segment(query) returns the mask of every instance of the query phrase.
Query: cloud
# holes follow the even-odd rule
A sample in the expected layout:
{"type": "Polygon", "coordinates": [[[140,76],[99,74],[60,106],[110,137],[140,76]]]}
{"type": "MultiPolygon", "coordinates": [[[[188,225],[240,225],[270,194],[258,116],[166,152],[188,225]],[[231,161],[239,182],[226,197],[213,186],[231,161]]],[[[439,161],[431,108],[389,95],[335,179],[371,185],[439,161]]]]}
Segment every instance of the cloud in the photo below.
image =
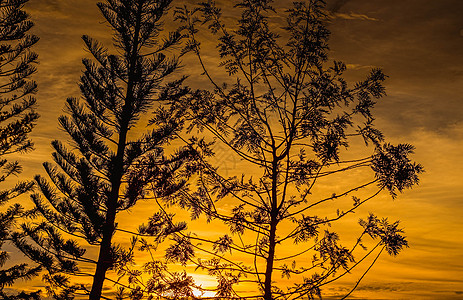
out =
{"type": "MultiPolygon", "coordinates": [[[[371,282],[365,284],[361,283],[349,297],[349,299],[361,299],[378,300],[391,299],[387,297],[389,297],[392,295],[397,295],[409,289],[410,282],[381,282],[377,281],[371,282]]],[[[353,287],[352,284],[346,281],[339,285],[333,284],[333,286],[326,287],[323,291],[324,295],[323,299],[330,300],[340,299],[341,298],[351,291],[353,287]]]]}
{"type": "Polygon", "coordinates": [[[347,69],[350,70],[360,70],[367,69],[371,69],[375,66],[368,65],[354,64],[353,64],[346,64],[347,69]]]}
{"type": "Polygon", "coordinates": [[[370,291],[377,292],[384,291],[395,292],[403,290],[403,289],[399,287],[392,284],[370,284],[372,285],[367,285],[363,286],[361,285],[356,289],[359,291],[370,291]]]}
{"type": "Polygon", "coordinates": [[[352,12],[348,13],[344,13],[338,12],[348,3],[352,1],[350,0],[336,0],[335,2],[328,6],[328,11],[332,14],[330,14],[332,18],[335,18],[349,20],[360,20],[375,21],[379,21],[378,19],[368,16],[364,14],[356,13],[352,12]]]}
{"type": "Polygon", "coordinates": [[[348,20],[356,20],[375,21],[379,21],[379,19],[368,16],[364,14],[354,13],[355,12],[345,13],[339,13],[337,12],[333,14],[334,18],[336,18],[348,20]]]}

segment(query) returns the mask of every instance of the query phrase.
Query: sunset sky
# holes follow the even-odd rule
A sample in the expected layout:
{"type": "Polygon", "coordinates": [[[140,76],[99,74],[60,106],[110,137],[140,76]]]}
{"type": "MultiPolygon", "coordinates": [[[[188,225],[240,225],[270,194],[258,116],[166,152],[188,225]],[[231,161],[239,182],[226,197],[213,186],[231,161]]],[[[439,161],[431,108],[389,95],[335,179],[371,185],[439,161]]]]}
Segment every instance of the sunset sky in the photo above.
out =
{"type": "MultiPolygon", "coordinates": [[[[463,0],[328,0],[328,7],[335,17],[329,27],[332,33],[330,41],[330,58],[345,62],[349,68],[345,78],[350,82],[360,79],[373,67],[381,67],[389,77],[386,82],[387,96],[380,101],[374,112],[377,125],[391,143],[411,143],[417,148],[413,159],[423,165],[426,171],[421,177],[420,185],[402,194],[394,201],[385,195],[365,208],[365,212],[372,211],[378,215],[401,221],[411,247],[395,258],[384,255],[362,282],[352,299],[463,299],[463,0]]],[[[31,0],[26,8],[35,23],[34,33],[41,38],[35,49],[40,61],[35,79],[38,83],[38,111],[41,116],[31,137],[35,143],[35,151],[18,158],[24,167],[22,179],[30,178],[35,174],[44,174],[42,162],[51,160],[51,140],[67,138],[57,127],[57,118],[63,111],[66,97],[80,97],[77,84],[82,70],[81,59],[87,55],[81,37],[85,33],[108,45],[111,41],[108,27],[104,24],[94,0],[31,0]]],[[[141,208],[124,217],[142,221],[141,208]]],[[[18,200],[26,206],[30,205],[27,195],[18,200]]],[[[201,79],[197,77],[191,80],[197,85],[201,79]]],[[[275,0],[281,6],[284,0],[275,0]]],[[[13,254],[15,261],[21,256],[13,254]]]]}

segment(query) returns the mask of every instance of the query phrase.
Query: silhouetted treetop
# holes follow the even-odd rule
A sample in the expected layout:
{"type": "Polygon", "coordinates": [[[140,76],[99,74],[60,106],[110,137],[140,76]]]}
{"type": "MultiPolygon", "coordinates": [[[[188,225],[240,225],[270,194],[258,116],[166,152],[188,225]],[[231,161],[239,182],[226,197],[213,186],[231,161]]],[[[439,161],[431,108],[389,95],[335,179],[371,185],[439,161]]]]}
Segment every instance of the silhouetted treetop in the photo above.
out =
{"type": "Polygon", "coordinates": [[[385,94],[384,82],[386,78],[381,69],[373,68],[363,80],[350,84],[343,78],[347,65],[338,61],[329,61],[328,41],[330,34],[326,24],[329,18],[324,1],[311,0],[289,3],[283,13],[268,0],[235,1],[223,11],[212,1],[203,2],[194,7],[184,6],[176,9],[176,16],[187,39],[182,53],[195,55],[204,77],[212,87],[194,90],[170,103],[171,113],[181,113],[186,121],[190,142],[199,140],[198,134],[212,135],[216,143],[203,142],[203,161],[196,184],[165,200],[170,204],[176,204],[190,211],[193,220],[203,216],[210,222],[219,220],[228,226],[230,233],[213,239],[184,234],[178,241],[183,253],[194,251],[216,256],[211,259],[195,259],[171,252],[169,258],[184,263],[188,260],[218,279],[216,297],[253,297],[269,299],[320,298],[322,287],[346,275],[368,257],[385,252],[395,256],[408,245],[398,224],[372,216],[360,223],[362,231],[352,246],[342,246],[339,234],[329,228],[386,189],[393,196],[418,183],[418,174],[423,171],[422,166],[411,161],[409,157],[413,152],[413,147],[407,144],[392,145],[385,142],[383,134],[374,126],[373,107],[385,94]],[[219,147],[228,149],[225,156],[234,156],[238,162],[237,168],[225,171],[234,175],[227,175],[210,155],[219,147]],[[219,69],[210,65],[211,50],[202,47],[200,37],[204,36],[204,26],[210,31],[220,59],[219,69]],[[372,178],[367,182],[356,182],[354,175],[345,187],[339,184],[340,178],[362,168],[372,178]],[[360,144],[369,147],[364,157],[352,158],[349,149],[360,144]],[[363,240],[367,235],[373,239],[371,250],[362,253],[363,240]],[[274,272],[291,279],[292,284],[286,287],[275,278],[274,272]],[[325,215],[322,206],[333,201],[339,208],[325,215]],[[236,288],[245,283],[254,293],[240,294],[236,288]],[[319,185],[329,185],[331,180],[334,189],[327,194],[319,185]],[[286,20],[283,26],[274,20],[283,16],[286,20]],[[245,259],[254,263],[244,264],[245,259]],[[223,69],[228,77],[221,75],[223,69]]]}
{"type": "MultiPolygon", "coordinates": [[[[33,182],[19,182],[6,190],[4,186],[12,176],[16,176],[23,170],[18,161],[10,161],[11,154],[22,154],[33,150],[33,144],[28,135],[33,128],[39,116],[34,109],[37,100],[33,97],[37,90],[37,84],[30,76],[35,73],[38,55],[30,49],[38,42],[38,37],[29,33],[33,25],[28,14],[22,9],[28,0],[8,0],[0,2],[0,169],[0,183],[2,183],[2,190],[0,190],[0,207],[4,206],[11,200],[32,190],[33,182]]],[[[26,299],[39,299],[39,291],[14,293],[5,291],[5,288],[10,287],[15,283],[21,280],[29,280],[40,272],[40,267],[29,268],[26,263],[11,265],[4,269],[0,269],[0,297],[7,300],[26,299]]],[[[10,241],[18,219],[28,216],[31,212],[26,211],[20,204],[12,204],[8,208],[0,210],[0,250],[6,242],[10,241]]],[[[8,252],[1,250],[0,255],[0,267],[4,267],[9,257],[8,252]]]]}
{"type": "MultiPolygon", "coordinates": [[[[43,266],[49,272],[45,276],[49,294],[56,299],[72,299],[78,295],[86,295],[91,299],[110,298],[114,296],[110,291],[105,296],[105,282],[110,281],[119,288],[131,286],[128,293],[135,298],[144,291],[135,286],[139,283],[131,281],[125,286],[118,280],[129,273],[127,268],[133,261],[138,238],[133,239],[127,249],[113,241],[114,236],[121,232],[127,233],[117,219],[118,214],[135,206],[139,200],[172,194],[185,184],[186,179],[177,178],[176,171],[196,153],[187,147],[166,155],[164,149],[176,137],[176,133],[182,128],[182,122],[173,115],[161,125],[153,125],[145,130],[140,129],[142,116],[150,110],[159,109],[166,96],[185,93],[181,86],[183,78],[167,80],[179,66],[178,59],[167,53],[182,39],[178,32],[163,34],[162,19],[167,12],[171,1],[159,0],[109,0],[97,4],[113,34],[113,50],[108,49],[96,40],[86,35],[82,36],[87,50],[92,55],[92,59],[82,59],[84,70],[79,83],[81,99],[71,97],[66,100],[66,114],[59,118],[60,127],[69,135],[69,142],[52,141],[54,163],[43,163],[49,179],[37,174],[35,178],[40,190],[31,197],[42,218],[22,225],[23,235],[16,237],[15,243],[23,252],[43,266]],[[81,284],[67,275],[78,276],[89,276],[94,282],[90,285],[81,284]],[[88,254],[86,249],[94,247],[100,252],[96,258],[88,254]],[[94,269],[93,274],[88,274],[82,270],[94,269]],[[117,274],[107,275],[112,270],[117,274]]],[[[185,229],[185,224],[169,225],[163,220],[157,229],[147,233],[157,236],[157,241],[161,243],[170,233],[185,229]]],[[[164,280],[174,283],[175,279],[166,276],[164,280]]],[[[149,292],[161,294],[165,292],[155,289],[149,292]]],[[[124,289],[119,289],[118,297],[124,294],[124,289]]]]}

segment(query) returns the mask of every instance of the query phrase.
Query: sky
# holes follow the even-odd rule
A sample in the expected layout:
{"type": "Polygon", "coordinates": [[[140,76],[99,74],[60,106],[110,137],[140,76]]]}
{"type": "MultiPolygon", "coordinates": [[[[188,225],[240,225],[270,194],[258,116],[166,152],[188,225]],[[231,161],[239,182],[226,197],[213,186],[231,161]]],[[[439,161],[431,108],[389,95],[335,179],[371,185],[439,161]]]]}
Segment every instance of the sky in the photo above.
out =
{"type": "MultiPolygon", "coordinates": [[[[387,96],[381,100],[374,112],[377,125],[392,143],[412,143],[416,148],[414,160],[422,164],[426,171],[421,177],[420,185],[402,194],[394,201],[387,197],[381,198],[365,209],[401,222],[406,232],[410,247],[397,257],[383,256],[353,295],[352,299],[463,299],[463,82],[463,0],[428,1],[424,0],[330,0],[327,6],[335,16],[328,28],[332,31],[330,42],[330,58],[345,62],[349,68],[345,78],[350,82],[363,78],[372,67],[381,67],[389,77],[386,82],[387,96]]],[[[45,161],[51,161],[51,140],[67,138],[57,127],[57,118],[63,111],[66,97],[79,97],[77,84],[82,70],[81,59],[88,56],[80,37],[85,33],[109,45],[110,36],[93,0],[30,0],[27,9],[35,23],[34,31],[41,39],[34,51],[39,53],[40,64],[35,78],[39,86],[37,111],[42,115],[31,136],[37,149],[26,156],[18,157],[24,167],[22,178],[29,178],[35,174],[44,174],[41,164],[45,161]]],[[[127,218],[138,218],[140,211],[134,210],[127,218]]],[[[29,200],[25,197],[19,200],[27,206],[29,200]]],[[[333,292],[342,291],[343,286],[337,286],[333,292]]],[[[21,259],[12,250],[14,259],[21,259]]]]}

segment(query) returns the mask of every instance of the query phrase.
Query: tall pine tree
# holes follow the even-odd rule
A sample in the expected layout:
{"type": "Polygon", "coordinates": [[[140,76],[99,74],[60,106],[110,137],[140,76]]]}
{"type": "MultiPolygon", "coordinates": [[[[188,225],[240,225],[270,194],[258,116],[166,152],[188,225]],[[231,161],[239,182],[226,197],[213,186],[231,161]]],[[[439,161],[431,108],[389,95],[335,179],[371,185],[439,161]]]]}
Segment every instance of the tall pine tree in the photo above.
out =
{"type": "MultiPolygon", "coordinates": [[[[32,150],[33,145],[28,136],[39,115],[33,110],[36,100],[32,95],[36,93],[37,85],[30,77],[36,70],[37,54],[31,51],[32,46],[38,41],[38,37],[28,33],[33,25],[23,7],[28,0],[0,0],[0,166],[2,170],[0,174],[0,183],[5,184],[8,178],[21,173],[21,167],[17,161],[12,162],[8,160],[8,156],[19,153],[23,153],[32,150]]],[[[26,264],[19,264],[0,270],[0,298],[5,299],[38,299],[38,293],[22,293],[15,295],[5,292],[4,288],[12,285],[19,279],[28,279],[37,274],[40,268],[28,268],[26,264]]],[[[25,215],[23,208],[18,203],[0,211],[0,266],[4,266],[8,258],[7,251],[1,251],[3,244],[11,238],[11,232],[17,219],[25,215]]],[[[19,182],[14,187],[0,191],[0,206],[4,205],[14,198],[31,190],[33,182],[19,182]]]]}
{"type": "Polygon", "coordinates": [[[110,0],[97,4],[108,25],[112,28],[115,54],[87,35],[82,38],[93,60],[83,59],[85,69],[79,84],[83,99],[67,98],[68,115],[59,117],[59,123],[72,140],[69,148],[59,140],[52,141],[54,164],[48,163],[43,164],[51,182],[41,176],[35,176],[41,193],[34,194],[32,198],[44,220],[33,225],[23,224],[24,234],[16,237],[16,244],[26,254],[48,270],[49,293],[59,299],[71,299],[78,293],[88,294],[90,299],[107,298],[102,293],[108,270],[117,268],[132,259],[131,252],[114,243],[113,238],[119,228],[116,220],[118,213],[132,208],[139,200],[147,198],[146,185],[155,186],[155,194],[163,195],[174,192],[183,182],[177,182],[173,177],[175,172],[189,156],[189,150],[180,151],[166,159],[163,149],[182,126],[172,118],[163,125],[141,134],[137,128],[144,113],[156,107],[166,97],[182,92],[180,85],[183,79],[176,79],[163,86],[163,80],[174,72],[178,66],[177,58],[170,59],[164,54],[180,41],[180,35],[176,31],[160,38],[163,28],[161,20],[168,10],[171,0],[110,0]],[[81,263],[94,264],[94,274],[84,274],[93,277],[91,288],[71,283],[65,274],[83,275],[79,267],[81,263]],[[85,254],[85,249],[79,245],[79,241],[70,235],[86,241],[87,248],[96,247],[100,252],[95,260],[85,254]]]}

